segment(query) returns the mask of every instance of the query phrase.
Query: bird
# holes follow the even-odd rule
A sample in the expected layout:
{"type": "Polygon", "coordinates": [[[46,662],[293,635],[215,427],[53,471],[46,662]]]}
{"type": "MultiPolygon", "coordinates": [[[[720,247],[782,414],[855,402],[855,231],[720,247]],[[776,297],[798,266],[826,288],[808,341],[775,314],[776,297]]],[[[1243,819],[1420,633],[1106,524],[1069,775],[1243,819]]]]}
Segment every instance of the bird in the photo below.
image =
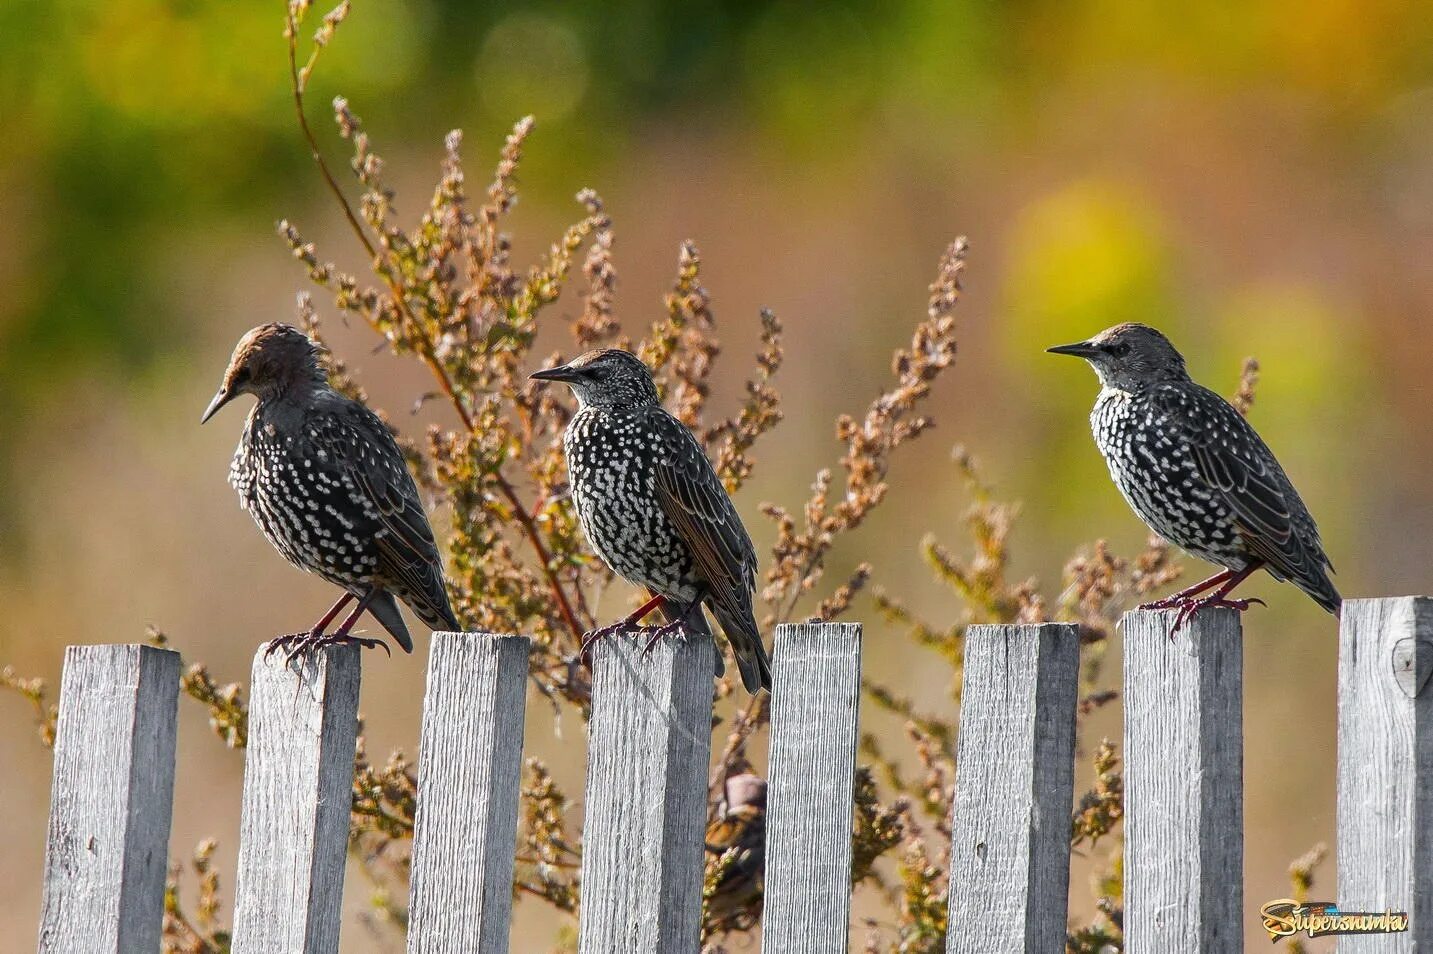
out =
{"type": "Polygon", "coordinates": [[[760,916],[764,888],[767,782],[757,775],[746,773],[727,777],[724,787],[724,796],[707,828],[704,841],[708,853],[705,922],[714,931],[744,930],[752,926],[760,916]]]}
{"type": "Polygon", "coordinates": [[[287,561],[342,588],[346,593],[307,631],[280,636],[270,642],[264,656],[287,648],[285,664],[328,645],[348,643],[388,649],[381,640],[357,637],[351,631],[364,610],[376,618],[406,653],[414,646],[395,600],[402,600],[432,630],[461,631],[446,591],[440,554],[415,484],[390,428],[366,406],[333,390],[321,363],[321,347],[300,329],[276,321],[253,328],[239,340],[217,392],[201,417],[201,425],[241,394],[258,398],[249,414],[229,471],[229,482],[265,537],[287,561]],[[332,633],[326,630],[344,607],[356,599],[354,608],[332,633]]]}
{"type": "Polygon", "coordinates": [[[637,357],[618,348],[585,352],[567,364],[533,372],[532,380],[568,384],[579,406],[562,436],[572,501],[588,541],[598,557],[620,577],[653,593],[651,600],[625,619],[585,635],[584,650],[596,639],[630,629],[649,612],[659,609],[670,623],[655,630],[651,641],[683,625],[695,634],[712,634],[701,607],[709,607],[729,642],[747,692],[771,688],[770,663],[752,610],[758,559],[749,534],[702,447],[690,430],[663,407],[650,371],[637,357]]]}
{"type": "Polygon", "coordinates": [[[1137,515],[1159,536],[1190,554],[1224,568],[1221,573],[1167,597],[1141,605],[1141,609],[1179,608],[1170,637],[1199,609],[1216,606],[1243,611],[1260,599],[1230,599],[1232,590],[1262,567],[1277,580],[1291,582],[1336,617],[1343,601],[1329,576],[1333,568],[1310,512],[1265,441],[1227,400],[1190,379],[1182,356],[1160,331],[1140,323],[1124,323],[1107,329],[1085,341],[1049,348],[1048,352],[1084,358],[1091,364],[1102,386],[1090,418],[1094,438],[1116,486],[1137,515]]]}

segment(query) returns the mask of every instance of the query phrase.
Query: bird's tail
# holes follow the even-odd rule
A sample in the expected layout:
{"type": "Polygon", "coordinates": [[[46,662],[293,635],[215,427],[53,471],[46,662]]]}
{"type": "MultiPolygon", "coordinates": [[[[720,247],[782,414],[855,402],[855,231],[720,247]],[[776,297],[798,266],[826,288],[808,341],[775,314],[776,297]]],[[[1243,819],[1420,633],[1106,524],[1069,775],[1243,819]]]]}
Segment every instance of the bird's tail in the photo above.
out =
{"type": "Polygon", "coordinates": [[[384,589],[378,593],[368,604],[368,611],[394,638],[401,648],[408,653],[413,652],[413,642],[401,615],[398,605],[393,595],[384,589]]]}
{"type": "Polygon", "coordinates": [[[426,626],[435,631],[450,632],[462,632],[462,625],[456,618],[440,575],[434,574],[421,592],[408,591],[404,593],[403,600],[426,626]]]}
{"type": "Polygon", "coordinates": [[[713,612],[731,646],[747,693],[754,695],[761,689],[771,690],[772,682],[770,662],[754,618],[749,612],[740,617],[735,616],[714,605],[713,612]]]}
{"type": "Polygon", "coordinates": [[[1342,598],[1330,579],[1326,569],[1320,568],[1320,572],[1314,578],[1306,579],[1295,579],[1294,582],[1319,605],[1337,617],[1341,617],[1342,598]]]}

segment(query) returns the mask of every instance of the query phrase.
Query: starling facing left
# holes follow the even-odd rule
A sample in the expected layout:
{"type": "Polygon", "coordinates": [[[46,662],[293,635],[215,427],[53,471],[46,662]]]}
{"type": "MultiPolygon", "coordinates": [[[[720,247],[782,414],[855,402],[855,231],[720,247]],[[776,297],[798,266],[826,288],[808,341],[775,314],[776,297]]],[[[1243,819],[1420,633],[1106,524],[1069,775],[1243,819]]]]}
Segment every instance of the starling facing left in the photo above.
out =
{"type": "Polygon", "coordinates": [[[1050,352],[1084,358],[1092,365],[1103,386],[1090,418],[1094,437],[1116,485],[1138,516],[1161,537],[1195,556],[1226,568],[1221,574],[1140,608],[1180,608],[1173,630],[1201,607],[1222,606],[1242,611],[1257,600],[1229,600],[1233,588],[1262,567],[1279,580],[1291,581],[1330,613],[1338,614],[1342,600],[1328,576],[1332,569],[1311,514],[1269,448],[1239,412],[1222,397],[1190,380],[1183,357],[1158,330],[1131,322],[1108,329],[1086,341],[1050,348],[1050,352]],[[1198,595],[1218,587],[1210,596],[1198,595]]]}
{"type": "Polygon", "coordinates": [[[587,352],[566,365],[533,373],[532,379],[567,383],[578,397],[579,409],[567,426],[564,442],[573,502],[587,538],[597,555],[619,576],[654,593],[653,599],[626,620],[588,635],[588,640],[632,626],[647,612],[660,607],[668,618],[698,633],[711,633],[701,608],[704,603],[711,608],[731,646],[748,693],[771,687],[770,665],[754,618],[753,599],[757,561],[754,546],[712,465],[688,428],[663,408],[647,366],[626,351],[609,349],[587,352]]]}
{"type": "Polygon", "coordinates": [[[298,329],[278,322],[251,329],[238,343],[218,391],[201,418],[201,424],[239,394],[257,397],[230,468],[229,481],[267,539],[286,559],[344,589],[346,593],[309,631],[278,637],[269,644],[269,652],[288,647],[290,660],[326,645],[352,642],[366,647],[385,646],[383,641],[350,635],[355,622],[367,609],[408,653],[414,647],[394,598],[403,600],[431,629],[461,630],[446,596],[440,556],[412,477],[389,428],[367,408],[331,389],[319,361],[319,347],[298,329]],[[349,601],[358,600],[353,610],[331,634],[325,630],[349,601]]]}

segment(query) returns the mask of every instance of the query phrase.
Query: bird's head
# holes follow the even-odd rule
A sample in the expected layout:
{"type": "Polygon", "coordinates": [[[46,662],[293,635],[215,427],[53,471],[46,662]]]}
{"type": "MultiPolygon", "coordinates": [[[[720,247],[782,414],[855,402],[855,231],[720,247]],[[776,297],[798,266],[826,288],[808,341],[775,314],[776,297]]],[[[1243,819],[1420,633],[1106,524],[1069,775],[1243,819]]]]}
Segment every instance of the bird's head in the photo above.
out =
{"type": "Polygon", "coordinates": [[[1092,366],[1104,386],[1124,391],[1135,391],[1159,381],[1187,379],[1184,359],[1163,334],[1154,328],[1139,323],[1125,323],[1106,329],[1088,340],[1047,349],[1050,353],[1070,355],[1086,359],[1092,366]]]}
{"type": "Polygon", "coordinates": [[[725,798],[728,809],[734,809],[750,805],[764,809],[766,806],[768,783],[757,775],[747,773],[727,777],[725,784],[725,798]]]}
{"type": "Polygon", "coordinates": [[[286,324],[274,322],[256,327],[242,337],[235,348],[219,389],[201,417],[201,425],[223,406],[241,394],[254,394],[261,402],[282,396],[296,387],[322,385],[326,377],[319,360],[320,350],[318,345],[300,330],[286,324]]]}
{"type": "Polygon", "coordinates": [[[619,349],[602,349],[587,352],[566,364],[533,373],[530,379],[565,383],[571,387],[581,406],[614,407],[633,407],[659,404],[660,399],[649,369],[634,355],[619,349]]]}

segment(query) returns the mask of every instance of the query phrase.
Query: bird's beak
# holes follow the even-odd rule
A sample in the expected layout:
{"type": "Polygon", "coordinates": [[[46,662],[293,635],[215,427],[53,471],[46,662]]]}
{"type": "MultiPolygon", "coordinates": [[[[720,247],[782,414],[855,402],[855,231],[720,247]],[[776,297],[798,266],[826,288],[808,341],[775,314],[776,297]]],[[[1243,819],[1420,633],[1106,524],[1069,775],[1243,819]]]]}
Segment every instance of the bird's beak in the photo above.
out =
{"type": "Polygon", "coordinates": [[[554,368],[535,372],[530,375],[530,380],[549,382],[570,382],[580,377],[580,372],[569,365],[562,365],[554,368]]]}
{"type": "Polygon", "coordinates": [[[237,393],[221,386],[219,390],[215,395],[202,415],[200,421],[201,426],[206,422],[222,407],[235,397],[237,393]]]}
{"type": "Polygon", "coordinates": [[[1083,341],[1070,344],[1052,347],[1045,350],[1050,353],[1074,356],[1088,359],[1099,353],[1100,349],[1088,341],[1083,341]]]}

